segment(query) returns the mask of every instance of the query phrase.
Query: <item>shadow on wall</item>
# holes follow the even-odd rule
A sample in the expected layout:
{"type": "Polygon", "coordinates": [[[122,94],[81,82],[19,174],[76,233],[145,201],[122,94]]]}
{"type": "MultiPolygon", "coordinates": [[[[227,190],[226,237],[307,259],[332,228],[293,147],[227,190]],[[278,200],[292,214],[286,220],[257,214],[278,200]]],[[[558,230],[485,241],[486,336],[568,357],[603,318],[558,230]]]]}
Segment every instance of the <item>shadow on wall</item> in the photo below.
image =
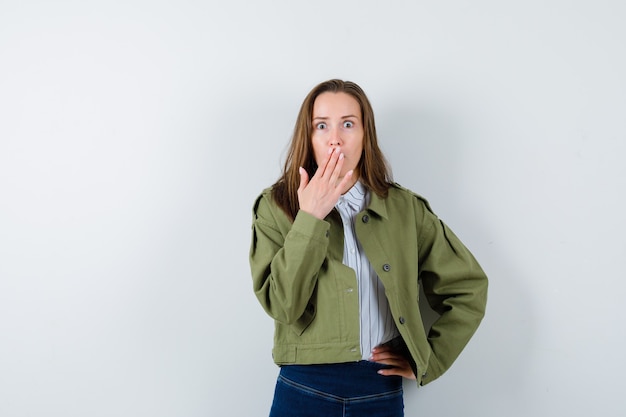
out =
{"type": "MultiPolygon", "coordinates": [[[[449,374],[444,375],[441,381],[428,386],[428,395],[416,394],[414,384],[405,384],[407,410],[431,410],[457,412],[461,409],[469,416],[480,415],[487,409],[498,410],[505,414],[512,404],[523,404],[522,386],[528,382],[528,366],[532,361],[535,327],[532,299],[524,285],[523,268],[515,258],[515,248],[500,245],[507,240],[501,230],[494,230],[486,213],[479,208],[486,203],[465,199],[468,193],[462,189],[464,169],[473,164],[465,159],[465,150],[474,145],[466,138],[471,137],[452,114],[410,103],[395,103],[391,106],[381,106],[381,111],[377,112],[377,125],[380,144],[393,169],[395,181],[425,196],[432,204],[434,210],[459,236],[477,258],[490,278],[489,297],[486,316],[477,333],[449,374]],[[450,390],[462,393],[464,398],[472,398],[472,403],[463,405],[449,401],[450,390]]],[[[427,331],[438,315],[430,309],[422,294],[420,308],[427,331]]],[[[495,195],[491,201],[498,201],[495,195]]]]}

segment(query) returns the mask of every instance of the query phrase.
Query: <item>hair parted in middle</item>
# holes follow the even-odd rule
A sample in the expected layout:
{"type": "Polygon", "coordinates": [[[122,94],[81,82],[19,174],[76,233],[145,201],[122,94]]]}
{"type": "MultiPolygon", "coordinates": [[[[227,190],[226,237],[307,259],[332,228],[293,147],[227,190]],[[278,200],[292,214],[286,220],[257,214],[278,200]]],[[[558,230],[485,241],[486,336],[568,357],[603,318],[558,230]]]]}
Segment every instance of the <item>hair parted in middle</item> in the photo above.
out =
{"type": "Polygon", "coordinates": [[[278,181],[273,185],[272,190],[273,199],[286,213],[293,221],[299,209],[299,205],[297,192],[300,182],[299,167],[303,167],[310,176],[314,175],[318,167],[314,155],[312,143],[313,124],[312,120],[314,103],[318,96],[326,92],[350,94],[358,103],[361,110],[361,118],[364,130],[362,155],[357,166],[360,180],[364,186],[381,197],[386,197],[392,182],[391,172],[384,156],[378,145],[373,109],[364,91],[354,82],[333,79],[321,83],[314,87],[304,100],[298,114],[293,135],[288,150],[282,174],[278,181]]]}

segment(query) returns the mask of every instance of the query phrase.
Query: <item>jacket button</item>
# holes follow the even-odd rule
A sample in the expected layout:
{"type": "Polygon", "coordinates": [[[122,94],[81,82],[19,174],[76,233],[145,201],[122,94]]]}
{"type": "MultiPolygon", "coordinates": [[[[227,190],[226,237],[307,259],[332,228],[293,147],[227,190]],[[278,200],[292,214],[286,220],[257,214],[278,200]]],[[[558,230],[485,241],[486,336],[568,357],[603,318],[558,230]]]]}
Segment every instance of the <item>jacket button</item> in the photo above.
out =
{"type": "Polygon", "coordinates": [[[368,215],[364,215],[362,218],[363,223],[368,223],[369,221],[369,217],[368,215]]]}
{"type": "Polygon", "coordinates": [[[389,272],[391,268],[392,267],[388,264],[384,264],[383,266],[383,270],[386,272],[389,272]]]}
{"type": "Polygon", "coordinates": [[[329,236],[329,231],[326,231],[325,236],[326,237],[328,238],[329,236]]]}
{"type": "Polygon", "coordinates": [[[400,324],[404,324],[405,322],[405,318],[402,316],[399,317],[399,322],[400,324]]]}

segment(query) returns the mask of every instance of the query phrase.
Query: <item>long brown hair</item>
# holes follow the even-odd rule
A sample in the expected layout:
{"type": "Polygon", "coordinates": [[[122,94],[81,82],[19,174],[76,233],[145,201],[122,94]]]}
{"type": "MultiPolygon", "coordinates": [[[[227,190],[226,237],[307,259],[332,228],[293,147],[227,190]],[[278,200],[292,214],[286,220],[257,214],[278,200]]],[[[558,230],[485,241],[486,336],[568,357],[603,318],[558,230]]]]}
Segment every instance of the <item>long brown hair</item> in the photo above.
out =
{"type": "Polygon", "coordinates": [[[359,179],[367,188],[381,197],[386,197],[392,181],[389,167],[378,145],[373,111],[370,102],[362,89],[354,82],[333,79],[321,83],[314,87],[304,100],[299,112],[281,176],[272,188],[273,199],[286,213],[293,221],[299,209],[299,204],[297,192],[300,182],[299,167],[303,167],[311,177],[317,169],[311,139],[313,129],[312,122],[313,107],[317,97],[323,93],[328,92],[337,93],[341,92],[349,94],[359,103],[364,131],[362,155],[357,167],[359,171],[359,179]]]}

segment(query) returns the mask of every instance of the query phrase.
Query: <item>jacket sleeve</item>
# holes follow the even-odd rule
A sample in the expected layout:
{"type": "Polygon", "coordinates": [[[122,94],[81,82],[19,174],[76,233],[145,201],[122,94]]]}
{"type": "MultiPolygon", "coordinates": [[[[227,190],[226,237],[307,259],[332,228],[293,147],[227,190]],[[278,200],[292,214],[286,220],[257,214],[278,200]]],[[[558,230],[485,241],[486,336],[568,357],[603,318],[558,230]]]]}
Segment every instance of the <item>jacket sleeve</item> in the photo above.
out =
{"type": "Polygon", "coordinates": [[[420,266],[419,274],[427,300],[431,306],[440,316],[432,326],[428,335],[428,339],[432,349],[432,353],[426,373],[421,382],[423,385],[437,378],[450,367],[474,334],[484,315],[486,306],[488,281],[486,275],[474,257],[453,232],[431,212],[427,203],[420,238],[419,262],[420,266]]]}
{"type": "Polygon", "coordinates": [[[249,258],[253,282],[253,289],[261,305],[270,316],[280,322],[291,325],[298,333],[302,333],[314,318],[316,306],[314,300],[315,290],[320,269],[324,262],[328,246],[329,223],[304,212],[300,211],[292,223],[277,205],[272,201],[270,193],[265,193],[256,200],[253,211],[252,239],[249,258]]]}

